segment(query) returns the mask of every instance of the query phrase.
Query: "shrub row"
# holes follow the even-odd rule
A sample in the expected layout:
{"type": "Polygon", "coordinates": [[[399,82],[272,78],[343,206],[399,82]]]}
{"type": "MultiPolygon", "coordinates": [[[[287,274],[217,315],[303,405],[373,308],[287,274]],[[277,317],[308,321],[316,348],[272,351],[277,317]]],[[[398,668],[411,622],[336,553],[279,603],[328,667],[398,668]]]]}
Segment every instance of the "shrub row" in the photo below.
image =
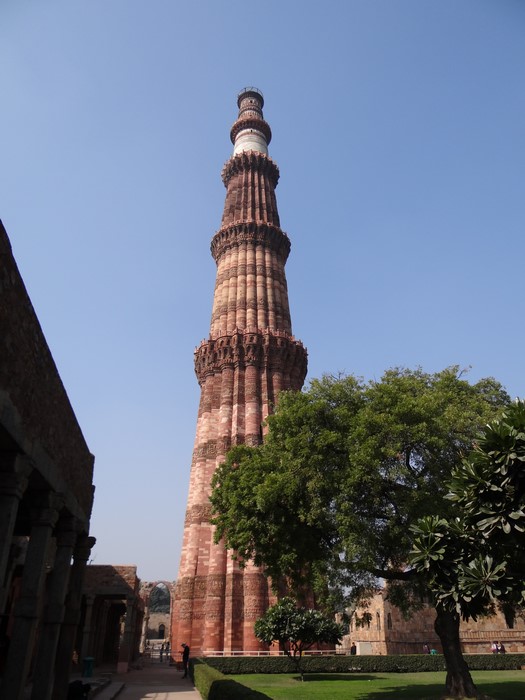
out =
{"type": "Polygon", "coordinates": [[[230,679],[217,669],[212,667],[202,660],[193,658],[190,662],[190,674],[193,680],[195,686],[204,700],[235,700],[268,700],[266,695],[260,693],[230,679]]]}
{"type": "MultiPolygon", "coordinates": [[[[302,667],[305,673],[344,673],[361,672],[365,673],[392,672],[402,673],[445,670],[445,661],[443,655],[402,655],[380,656],[308,655],[302,659],[302,667]]],[[[294,673],[296,669],[288,657],[284,656],[252,657],[206,657],[204,660],[207,665],[223,674],[232,675],[263,673],[271,674],[294,673]]],[[[480,654],[464,656],[470,670],[495,670],[518,669],[525,665],[525,654],[509,654],[503,655],[480,654]]]]}

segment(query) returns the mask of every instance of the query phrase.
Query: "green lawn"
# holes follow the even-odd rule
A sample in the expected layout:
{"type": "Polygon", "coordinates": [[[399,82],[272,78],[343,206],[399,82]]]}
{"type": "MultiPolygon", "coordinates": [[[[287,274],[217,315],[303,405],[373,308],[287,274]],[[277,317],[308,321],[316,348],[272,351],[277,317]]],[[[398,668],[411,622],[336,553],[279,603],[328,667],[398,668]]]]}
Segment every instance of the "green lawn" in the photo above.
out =
{"type": "MultiPolygon", "coordinates": [[[[444,685],[445,675],[442,671],[410,674],[389,673],[367,674],[310,674],[305,676],[305,681],[301,682],[298,676],[293,674],[261,674],[228,676],[232,679],[261,693],[261,700],[265,697],[277,700],[384,700],[391,698],[402,698],[408,700],[440,700],[444,695],[444,685]]],[[[525,671],[480,671],[471,673],[478,689],[495,700],[525,700],[525,671]]]]}

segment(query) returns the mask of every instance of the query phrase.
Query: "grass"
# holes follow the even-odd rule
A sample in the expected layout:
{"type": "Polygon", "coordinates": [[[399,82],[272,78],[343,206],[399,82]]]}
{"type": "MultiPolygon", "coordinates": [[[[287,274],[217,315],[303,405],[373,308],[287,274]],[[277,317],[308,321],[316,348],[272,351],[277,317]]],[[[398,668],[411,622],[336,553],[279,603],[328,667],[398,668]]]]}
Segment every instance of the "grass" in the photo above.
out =
{"type": "MultiPolygon", "coordinates": [[[[262,694],[261,699],[265,697],[275,700],[387,700],[391,698],[402,698],[406,700],[441,700],[444,696],[445,673],[441,672],[422,672],[409,674],[389,673],[367,674],[307,674],[303,683],[296,674],[258,674],[229,676],[234,680],[262,694]]],[[[525,700],[525,671],[479,671],[471,673],[479,691],[496,700],[525,700]]]]}

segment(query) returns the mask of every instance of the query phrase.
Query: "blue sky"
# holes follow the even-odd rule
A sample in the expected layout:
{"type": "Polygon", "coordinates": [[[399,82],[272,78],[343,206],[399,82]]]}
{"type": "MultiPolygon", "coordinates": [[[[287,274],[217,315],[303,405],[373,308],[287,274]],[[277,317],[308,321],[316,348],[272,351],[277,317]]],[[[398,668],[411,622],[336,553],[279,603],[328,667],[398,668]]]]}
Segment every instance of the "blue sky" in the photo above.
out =
{"type": "Polygon", "coordinates": [[[294,331],[309,350],[309,378],[345,370],[372,380],[394,365],[436,371],[453,364],[471,368],[471,380],[494,375],[515,396],[525,396],[524,372],[525,150],[525,3],[520,0],[413,0],[241,1],[112,0],[70,1],[3,0],[0,9],[0,212],[22,274],[89,447],[95,455],[94,563],[136,564],[143,580],[176,579],[199,394],[193,370],[193,348],[208,334],[215,274],[208,244],[220,224],[225,192],[219,173],[232,151],[228,130],[237,116],[236,95],[244,85],[256,85],[265,95],[265,116],[274,131],[269,153],[282,171],[277,193],[281,224],[293,242],[287,273],[294,331]]]}

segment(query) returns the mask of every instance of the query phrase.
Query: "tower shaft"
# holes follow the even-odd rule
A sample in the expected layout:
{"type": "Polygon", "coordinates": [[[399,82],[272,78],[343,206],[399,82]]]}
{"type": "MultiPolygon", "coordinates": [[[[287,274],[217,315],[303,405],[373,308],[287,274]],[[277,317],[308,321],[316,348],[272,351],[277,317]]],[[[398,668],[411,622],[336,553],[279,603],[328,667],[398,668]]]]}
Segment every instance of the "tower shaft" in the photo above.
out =
{"type": "Polygon", "coordinates": [[[263,98],[258,90],[247,87],[238,97],[239,115],[231,130],[234,153],[223,169],[222,178],[227,191],[221,227],[212,239],[211,251],[217,265],[217,272],[209,337],[195,350],[195,370],[201,390],[182,549],[172,625],[172,649],[179,648],[182,642],[189,643],[193,654],[215,651],[254,651],[261,648],[252,627],[271,602],[267,579],[259,569],[251,565],[241,570],[222,545],[214,545],[209,499],[211,477],[231,446],[238,444],[258,445],[262,442],[264,421],[272,410],[280,391],[301,389],[306,375],[307,355],[304,347],[292,334],[285,269],[291,242],[281,229],[275,194],[279,173],[277,166],[267,155],[272,133],[262,114],[263,98]]]}

